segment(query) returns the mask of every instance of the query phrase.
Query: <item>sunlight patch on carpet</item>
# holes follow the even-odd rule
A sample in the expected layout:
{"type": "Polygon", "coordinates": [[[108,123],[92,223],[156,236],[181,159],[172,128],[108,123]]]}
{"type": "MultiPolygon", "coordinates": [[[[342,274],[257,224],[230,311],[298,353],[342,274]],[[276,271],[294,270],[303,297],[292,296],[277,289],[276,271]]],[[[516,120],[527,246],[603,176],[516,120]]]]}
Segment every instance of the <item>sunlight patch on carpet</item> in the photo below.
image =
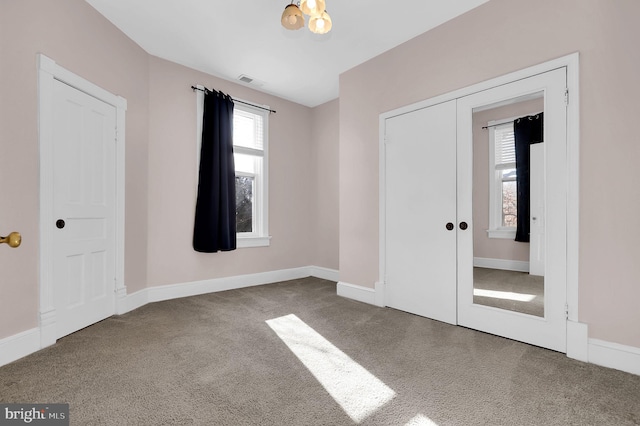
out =
{"type": "Polygon", "coordinates": [[[421,414],[418,414],[407,423],[406,422],[405,426],[438,426],[437,424],[427,417],[421,414]]]}
{"type": "Polygon", "coordinates": [[[376,411],[396,396],[394,391],[305,323],[292,314],[265,321],[299,359],[352,420],[358,423],[376,411]]]}
{"type": "Polygon", "coordinates": [[[524,302],[529,302],[535,299],[536,295],[518,293],[510,292],[479,289],[475,288],[474,291],[474,296],[481,296],[485,297],[501,299],[505,299],[524,302]]]}

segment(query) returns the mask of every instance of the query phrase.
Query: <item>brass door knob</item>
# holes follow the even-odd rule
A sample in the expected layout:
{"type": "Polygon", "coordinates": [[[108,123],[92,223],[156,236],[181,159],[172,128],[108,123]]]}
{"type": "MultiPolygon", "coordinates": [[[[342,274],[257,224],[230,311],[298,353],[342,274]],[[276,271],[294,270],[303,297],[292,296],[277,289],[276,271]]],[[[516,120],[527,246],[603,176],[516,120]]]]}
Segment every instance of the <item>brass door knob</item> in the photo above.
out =
{"type": "Polygon", "coordinates": [[[7,243],[10,247],[15,248],[19,247],[21,243],[21,234],[18,232],[11,232],[8,236],[4,237],[0,237],[0,244],[5,243],[7,243]]]}

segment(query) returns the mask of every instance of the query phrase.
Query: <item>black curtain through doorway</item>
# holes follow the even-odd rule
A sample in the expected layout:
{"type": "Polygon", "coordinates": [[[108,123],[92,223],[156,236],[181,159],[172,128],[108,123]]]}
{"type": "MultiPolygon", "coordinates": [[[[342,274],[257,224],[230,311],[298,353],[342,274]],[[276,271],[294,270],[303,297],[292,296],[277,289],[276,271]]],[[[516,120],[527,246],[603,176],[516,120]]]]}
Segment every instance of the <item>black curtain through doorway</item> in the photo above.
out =
{"type": "Polygon", "coordinates": [[[524,242],[530,242],[530,145],[543,142],[543,112],[538,114],[519,118],[514,121],[514,130],[516,162],[517,206],[517,225],[515,241],[524,242]]]}
{"type": "Polygon", "coordinates": [[[220,251],[236,250],[236,219],[235,190],[235,172],[233,150],[233,116],[234,104],[231,97],[221,92],[205,90],[202,137],[199,178],[194,227],[193,246],[196,251],[210,253],[220,251]]]}

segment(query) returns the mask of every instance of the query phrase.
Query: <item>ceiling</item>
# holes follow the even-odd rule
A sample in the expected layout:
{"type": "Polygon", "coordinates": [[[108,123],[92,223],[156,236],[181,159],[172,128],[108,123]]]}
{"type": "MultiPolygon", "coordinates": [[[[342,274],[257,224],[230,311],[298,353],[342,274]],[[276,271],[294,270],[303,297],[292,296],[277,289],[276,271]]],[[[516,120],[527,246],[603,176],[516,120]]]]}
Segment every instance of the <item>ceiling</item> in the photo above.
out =
{"type": "Polygon", "coordinates": [[[305,28],[295,31],[286,30],[280,24],[281,13],[290,0],[85,0],[93,7],[150,54],[241,84],[237,79],[243,74],[255,80],[247,86],[311,107],[316,106],[338,97],[338,80],[341,73],[402,43],[484,3],[489,0],[340,0],[326,0],[326,8],[333,21],[333,29],[326,35],[315,35],[305,28]]]}

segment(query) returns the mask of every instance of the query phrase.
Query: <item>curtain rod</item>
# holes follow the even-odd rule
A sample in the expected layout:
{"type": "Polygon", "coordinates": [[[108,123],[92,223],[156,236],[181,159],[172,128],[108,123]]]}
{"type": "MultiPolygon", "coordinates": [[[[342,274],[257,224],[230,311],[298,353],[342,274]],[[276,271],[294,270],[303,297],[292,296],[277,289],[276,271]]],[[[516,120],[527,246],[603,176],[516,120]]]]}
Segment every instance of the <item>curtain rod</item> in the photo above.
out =
{"type": "MultiPolygon", "coordinates": [[[[262,106],[238,100],[231,98],[234,102],[236,102],[251,106],[257,108],[265,110],[275,114],[277,112],[276,111],[269,108],[266,108],[262,106]]],[[[191,87],[194,91],[197,90],[201,91],[206,93],[207,91],[211,92],[215,92],[214,91],[207,88],[201,89],[195,86],[191,86],[191,87]]]]}
{"type": "MultiPolygon", "coordinates": [[[[506,122],[495,124],[484,126],[482,126],[482,129],[487,129],[491,127],[494,127],[503,125],[509,123],[509,121],[506,122]]],[[[513,120],[512,123],[516,121],[514,120],[513,120]]]]}
{"type": "MultiPolygon", "coordinates": [[[[511,122],[514,123],[522,118],[529,117],[529,120],[531,120],[539,118],[540,113],[532,115],[531,115],[518,118],[512,121],[511,122]]],[[[492,125],[482,126],[482,129],[487,129],[487,128],[499,126],[509,123],[510,121],[505,121],[505,122],[493,124],[492,125]]]]}

